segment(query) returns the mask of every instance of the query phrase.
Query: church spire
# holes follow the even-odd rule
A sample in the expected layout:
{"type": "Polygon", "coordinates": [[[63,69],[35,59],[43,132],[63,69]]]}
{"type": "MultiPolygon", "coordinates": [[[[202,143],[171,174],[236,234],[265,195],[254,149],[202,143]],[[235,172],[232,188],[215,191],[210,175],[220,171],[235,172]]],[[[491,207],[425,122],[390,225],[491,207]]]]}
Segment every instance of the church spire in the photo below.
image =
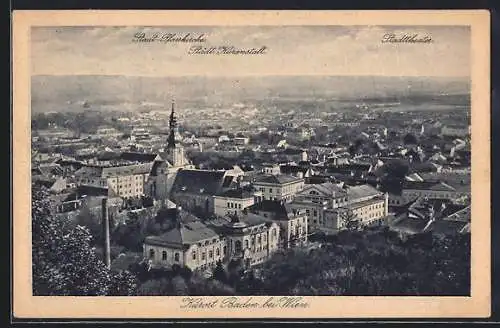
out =
{"type": "Polygon", "coordinates": [[[171,108],[171,112],[170,116],[169,125],[171,130],[175,129],[177,126],[177,120],[175,116],[175,101],[176,100],[172,99],[171,108]]]}
{"type": "Polygon", "coordinates": [[[172,98],[171,111],[169,122],[169,134],[167,140],[167,148],[175,148],[175,140],[177,125],[177,120],[175,114],[175,102],[172,98]]]}

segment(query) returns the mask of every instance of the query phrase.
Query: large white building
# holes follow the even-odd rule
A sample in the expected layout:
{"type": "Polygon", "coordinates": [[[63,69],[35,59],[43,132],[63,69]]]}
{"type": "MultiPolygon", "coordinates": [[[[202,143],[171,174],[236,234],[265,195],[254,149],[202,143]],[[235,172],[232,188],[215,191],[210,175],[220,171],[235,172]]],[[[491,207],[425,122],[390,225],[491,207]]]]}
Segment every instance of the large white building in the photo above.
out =
{"type": "Polygon", "coordinates": [[[470,188],[458,188],[441,181],[404,181],[401,196],[403,203],[411,201],[416,199],[420,197],[424,197],[438,199],[453,199],[457,198],[470,196],[470,188]]]}
{"type": "Polygon", "coordinates": [[[179,208],[174,208],[164,212],[169,218],[164,218],[173,224],[167,231],[160,235],[146,237],[143,247],[144,256],[148,259],[153,267],[170,267],[174,265],[185,266],[193,270],[204,270],[212,268],[219,262],[226,263],[232,260],[241,260],[244,265],[248,267],[263,262],[279,249],[280,226],[273,221],[252,213],[245,214],[240,217],[234,216],[230,219],[221,219],[212,221],[206,225],[193,215],[179,208]]]}
{"type": "Polygon", "coordinates": [[[338,185],[330,182],[325,183],[305,185],[304,189],[298,192],[292,204],[293,207],[297,209],[304,209],[307,215],[309,228],[312,231],[320,229],[331,225],[329,222],[326,222],[325,211],[328,209],[337,209],[337,208],[348,205],[347,191],[342,188],[338,185]]]}
{"type": "Polygon", "coordinates": [[[231,189],[220,193],[214,196],[214,213],[219,216],[223,216],[231,214],[241,215],[244,210],[255,203],[256,194],[253,190],[241,188],[236,189],[231,189]]]}
{"type": "Polygon", "coordinates": [[[293,200],[294,196],[301,190],[304,188],[305,181],[303,178],[295,177],[290,175],[274,174],[267,175],[257,176],[252,183],[255,189],[261,192],[263,200],[283,200],[288,202],[293,200]]]}
{"type": "Polygon", "coordinates": [[[303,208],[305,209],[308,219],[310,231],[323,231],[329,233],[335,233],[345,227],[347,217],[349,216],[358,220],[362,226],[366,226],[383,223],[383,219],[388,215],[388,195],[379,191],[375,188],[369,185],[361,185],[344,188],[332,183],[329,182],[321,184],[315,184],[307,185],[296,197],[292,204],[293,207],[298,209],[303,208]]]}
{"type": "Polygon", "coordinates": [[[99,188],[108,189],[109,195],[123,197],[121,198],[138,197],[144,195],[144,187],[149,176],[153,163],[143,163],[145,164],[124,165],[107,167],[93,166],[85,166],[76,171],[75,176],[76,180],[79,185],[88,186],[99,188]]]}

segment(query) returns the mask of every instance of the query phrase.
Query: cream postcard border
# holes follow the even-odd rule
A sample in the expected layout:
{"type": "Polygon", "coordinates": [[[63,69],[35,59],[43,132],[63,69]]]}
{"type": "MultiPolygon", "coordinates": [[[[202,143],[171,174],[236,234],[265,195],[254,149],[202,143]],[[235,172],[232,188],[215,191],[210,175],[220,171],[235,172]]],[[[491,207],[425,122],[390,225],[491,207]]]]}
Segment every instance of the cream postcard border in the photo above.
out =
{"type": "MultiPolygon", "coordinates": [[[[13,123],[13,192],[13,315],[18,318],[253,318],[393,318],[488,317],[490,313],[491,273],[490,236],[490,14],[486,10],[393,11],[164,11],[14,11],[13,16],[13,123]],[[471,29],[471,79],[472,119],[472,212],[471,297],[304,297],[310,306],[306,308],[254,309],[180,309],[181,297],[50,297],[32,296],[31,281],[31,246],[30,167],[31,163],[30,110],[30,26],[91,26],[99,26],[244,25],[469,25],[471,29]]],[[[254,300],[268,298],[252,296],[254,300]]]]}

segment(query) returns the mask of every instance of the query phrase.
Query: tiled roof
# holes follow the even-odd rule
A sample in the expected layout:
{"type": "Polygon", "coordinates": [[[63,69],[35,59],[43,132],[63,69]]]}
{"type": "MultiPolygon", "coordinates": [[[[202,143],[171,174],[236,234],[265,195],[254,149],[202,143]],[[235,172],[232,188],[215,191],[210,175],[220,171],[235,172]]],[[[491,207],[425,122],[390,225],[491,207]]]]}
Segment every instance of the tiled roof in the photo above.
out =
{"type": "Polygon", "coordinates": [[[289,155],[297,155],[302,154],[303,151],[300,149],[291,148],[287,148],[281,152],[284,154],[289,155]]]}
{"type": "Polygon", "coordinates": [[[284,165],[280,166],[280,172],[283,174],[296,174],[300,172],[304,174],[309,170],[307,169],[309,168],[305,167],[290,165],[284,165]]]}
{"type": "Polygon", "coordinates": [[[428,220],[410,218],[408,217],[402,217],[404,218],[397,219],[391,224],[391,228],[400,231],[412,233],[418,233],[422,232],[425,227],[427,226],[428,222],[428,220]]]}
{"type": "Polygon", "coordinates": [[[102,161],[109,160],[119,159],[120,157],[120,153],[115,152],[111,151],[105,151],[103,152],[102,152],[97,155],[97,159],[102,161]]]}
{"type": "Polygon", "coordinates": [[[125,175],[129,175],[148,174],[151,170],[153,166],[153,163],[144,163],[146,164],[129,165],[125,166],[107,167],[103,168],[102,173],[102,177],[107,178],[107,177],[125,175]]]}
{"type": "Polygon", "coordinates": [[[257,183],[278,184],[285,184],[295,182],[303,181],[303,179],[289,175],[279,174],[281,175],[265,175],[257,176],[254,182],[254,183],[259,184],[257,183]]]}
{"type": "Polygon", "coordinates": [[[41,174],[49,176],[50,175],[59,175],[63,173],[63,170],[61,166],[57,164],[55,164],[43,165],[43,164],[38,166],[38,170],[39,170],[41,174]]]}
{"type": "Polygon", "coordinates": [[[437,173],[421,173],[420,175],[425,181],[434,182],[441,181],[454,188],[458,191],[470,191],[471,185],[471,174],[454,173],[442,172],[437,173]]]}
{"type": "Polygon", "coordinates": [[[443,219],[446,220],[450,220],[466,222],[470,222],[471,218],[471,208],[469,204],[469,206],[461,205],[454,205],[452,206],[448,206],[452,208],[447,208],[443,214],[443,219]]]}
{"type": "Polygon", "coordinates": [[[443,182],[437,181],[422,181],[424,182],[416,181],[404,181],[403,185],[403,189],[422,190],[446,191],[455,191],[455,188],[454,188],[447,184],[443,182]]]}
{"type": "Polygon", "coordinates": [[[375,198],[369,199],[364,201],[352,203],[346,206],[347,208],[351,209],[355,209],[378,203],[384,199],[381,197],[377,197],[375,198]]]}
{"type": "Polygon", "coordinates": [[[348,188],[347,191],[349,199],[349,201],[354,201],[357,199],[368,197],[376,196],[381,194],[381,192],[375,188],[370,185],[366,184],[365,185],[353,186],[348,188]]]}
{"type": "Polygon", "coordinates": [[[325,194],[336,196],[334,195],[343,195],[347,193],[347,191],[335,184],[331,182],[325,182],[327,183],[317,184],[312,185],[305,188],[304,187],[304,192],[308,193],[305,191],[311,189],[316,189],[325,194]]]}
{"type": "Polygon", "coordinates": [[[151,244],[176,247],[180,248],[186,245],[191,245],[200,241],[212,238],[218,238],[219,236],[214,230],[210,228],[193,215],[181,209],[174,209],[176,208],[165,211],[166,215],[172,220],[174,221],[174,227],[159,236],[150,236],[146,237],[145,242],[147,244],[151,244]]]}
{"type": "Polygon", "coordinates": [[[297,210],[293,208],[289,203],[283,203],[279,201],[267,200],[262,201],[254,204],[248,208],[249,213],[259,214],[264,212],[271,214],[271,218],[275,220],[287,220],[293,218],[294,215],[299,215],[295,213],[297,210]]]}
{"type": "Polygon", "coordinates": [[[260,212],[264,212],[273,213],[276,218],[287,218],[287,209],[284,204],[279,201],[268,200],[264,200],[260,202],[258,202],[249,207],[248,208],[249,211],[255,213],[260,212]]]}
{"type": "Polygon", "coordinates": [[[98,178],[102,176],[103,169],[102,167],[92,166],[83,166],[75,172],[75,176],[82,178],[87,177],[91,177],[98,178]]]}
{"type": "Polygon", "coordinates": [[[153,153],[148,153],[128,152],[124,152],[119,155],[120,159],[130,161],[149,162],[153,162],[158,155],[153,153]]]}
{"type": "Polygon", "coordinates": [[[437,234],[452,235],[460,233],[468,224],[468,222],[457,221],[447,220],[435,220],[424,230],[426,231],[430,231],[437,234]]]}
{"type": "Polygon", "coordinates": [[[338,173],[350,171],[355,171],[364,172],[369,170],[372,166],[371,164],[367,163],[351,163],[349,164],[344,164],[336,166],[329,166],[328,169],[329,172],[338,172],[338,173]]]}
{"type": "Polygon", "coordinates": [[[253,198],[254,193],[253,189],[249,188],[239,188],[237,189],[231,189],[224,192],[219,193],[217,196],[232,198],[236,198],[240,199],[247,198],[253,198]]]}
{"type": "Polygon", "coordinates": [[[244,215],[239,220],[247,224],[247,226],[255,226],[272,222],[273,221],[269,219],[257,214],[251,212],[244,215]]]}
{"type": "Polygon", "coordinates": [[[80,195],[95,196],[107,196],[108,194],[108,188],[104,188],[100,187],[85,185],[79,185],[76,192],[80,195]]]}
{"type": "Polygon", "coordinates": [[[172,188],[173,193],[179,192],[198,193],[214,195],[219,193],[222,191],[222,187],[225,180],[225,171],[196,170],[181,169],[177,173],[172,188]]]}

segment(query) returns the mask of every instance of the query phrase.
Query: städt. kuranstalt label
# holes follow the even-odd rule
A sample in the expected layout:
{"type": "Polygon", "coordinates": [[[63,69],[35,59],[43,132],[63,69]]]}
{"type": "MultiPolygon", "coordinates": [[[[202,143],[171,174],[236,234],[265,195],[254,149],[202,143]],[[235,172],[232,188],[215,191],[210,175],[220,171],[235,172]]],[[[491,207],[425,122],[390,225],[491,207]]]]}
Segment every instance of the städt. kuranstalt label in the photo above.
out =
{"type": "Polygon", "coordinates": [[[266,54],[268,49],[266,46],[262,46],[259,48],[239,48],[232,46],[214,46],[210,47],[196,46],[191,46],[188,51],[188,54],[193,55],[257,55],[266,54]]]}

